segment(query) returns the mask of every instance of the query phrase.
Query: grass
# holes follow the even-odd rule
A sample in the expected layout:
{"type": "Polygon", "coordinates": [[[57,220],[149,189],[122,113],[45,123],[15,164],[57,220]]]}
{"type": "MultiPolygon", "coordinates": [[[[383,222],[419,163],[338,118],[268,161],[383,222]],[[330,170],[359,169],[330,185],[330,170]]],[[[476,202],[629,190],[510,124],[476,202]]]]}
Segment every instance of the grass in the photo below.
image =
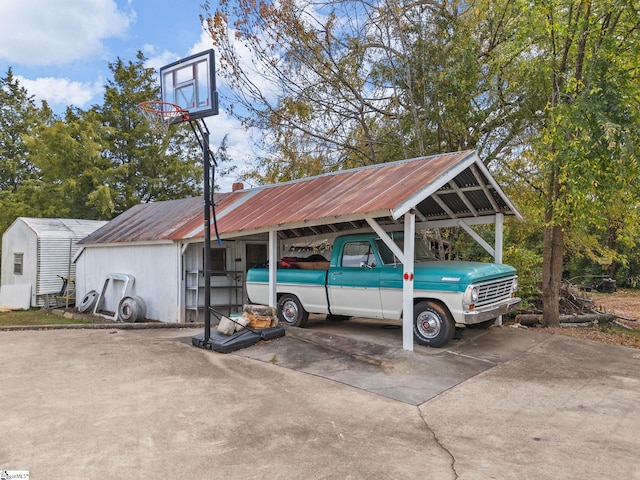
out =
{"type": "Polygon", "coordinates": [[[640,346],[640,330],[636,329],[632,330],[628,330],[615,324],[606,324],[599,327],[603,332],[608,333],[614,335],[618,335],[628,339],[639,344],[640,346]]]}
{"type": "Polygon", "coordinates": [[[11,326],[28,326],[51,325],[86,324],[95,323],[90,320],[83,320],[75,318],[66,318],[60,315],[55,314],[48,310],[38,309],[27,310],[0,312],[0,327],[11,326]]]}

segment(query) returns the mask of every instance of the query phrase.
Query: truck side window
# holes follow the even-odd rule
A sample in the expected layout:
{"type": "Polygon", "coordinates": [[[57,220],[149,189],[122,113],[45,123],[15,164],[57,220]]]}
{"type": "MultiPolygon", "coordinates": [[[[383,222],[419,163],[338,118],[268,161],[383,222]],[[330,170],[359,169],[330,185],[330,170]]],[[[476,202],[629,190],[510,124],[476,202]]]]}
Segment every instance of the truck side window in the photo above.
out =
{"type": "Polygon", "coordinates": [[[388,265],[393,264],[397,262],[393,253],[389,247],[381,240],[376,240],[376,245],[383,264],[388,265]]]}
{"type": "Polygon", "coordinates": [[[360,268],[364,265],[371,267],[375,267],[377,263],[369,242],[351,242],[345,244],[342,255],[341,265],[344,267],[353,267],[360,268]]]}

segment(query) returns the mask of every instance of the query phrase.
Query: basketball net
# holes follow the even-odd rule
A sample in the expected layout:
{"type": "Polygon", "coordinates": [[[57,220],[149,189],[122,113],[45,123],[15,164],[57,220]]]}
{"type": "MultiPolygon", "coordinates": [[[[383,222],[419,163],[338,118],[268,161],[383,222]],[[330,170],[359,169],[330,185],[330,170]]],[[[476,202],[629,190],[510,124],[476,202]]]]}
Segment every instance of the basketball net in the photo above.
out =
{"type": "Polygon", "coordinates": [[[139,103],[138,107],[149,124],[151,132],[162,138],[168,133],[169,126],[175,123],[189,120],[189,112],[176,104],[159,101],[148,101],[139,103]]]}

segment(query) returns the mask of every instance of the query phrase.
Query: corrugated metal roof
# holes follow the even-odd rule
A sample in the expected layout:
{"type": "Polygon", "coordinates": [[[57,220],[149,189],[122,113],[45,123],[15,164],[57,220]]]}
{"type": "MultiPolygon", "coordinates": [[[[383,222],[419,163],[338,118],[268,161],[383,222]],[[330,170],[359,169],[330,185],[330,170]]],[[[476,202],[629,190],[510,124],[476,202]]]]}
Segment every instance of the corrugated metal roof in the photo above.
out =
{"type": "MultiPolygon", "coordinates": [[[[217,225],[220,236],[229,238],[243,234],[261,233],[274,229],[289,237],[316,234],[366,226],[366,217],[379,219],[382,223],[394,223],[410,209],[416,209],[421,219],[430,220],[484,216],[498,213],[520,216],[473,151],[466,151],[413,159],[342,171],[285,183],[215,195],[217,225]]],[[[198,198],[139,205],[124,213],[83,241],[82,244],[153,240],[177,240],[203,236],[203,198],[198,198]]]]}
{"type": "Polygon", "coordinates": [[[193,197],[184,199],[149,203],[137,205],[126,211],[81,241],[80,245],[104,243],[154,241],[171,239],[176,230],[194,219],[202,223],[204,202],[203,197],[193,197]]]}
{"type": "Polygon", "coordinates": [[[15,221],[22,221],[40,237],[47,237],[82,238],[109,222],[104,221],[75,219],[51,218],[42,218],[20,217],[15,221]]]}

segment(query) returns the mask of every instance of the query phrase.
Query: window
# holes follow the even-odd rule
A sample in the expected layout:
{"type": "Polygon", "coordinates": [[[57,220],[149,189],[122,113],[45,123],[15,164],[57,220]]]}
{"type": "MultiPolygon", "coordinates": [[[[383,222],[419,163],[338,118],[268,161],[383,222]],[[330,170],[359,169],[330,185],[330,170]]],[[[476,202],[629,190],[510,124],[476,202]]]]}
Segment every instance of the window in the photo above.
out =
{"type": "Polygon", "coordinates": [[[218,248],[216,249],[211,249],[210,254],[210,263],[211,271],[212,275],[226,275],[226,249],[222,248],[218,248]]]}
{"type": "MultiPolygon", "coordinates": [[[[434,254],[427,247],[420,237],[417,237],[414,245],[414,259],[416,263],[438,260],[437,259],[434,254]]],[[[392,251],[389,248],[381,239],[377,239],[376,244],[384,265],[399,263],[392,251]]],[[[404,239],[401,237],[397,237],[393,239],[402,252],[404,246],[404,239]]]]}
{"type": "Polygon", "coordinates": [[[23,253],[14,253],[14,275],[22,275],[23,273],[23,253]]]}
{"type": "Polygon", "coordinates": [[[365,266],[374,267],[377,263],[369,242],[352,242],[345,244],[342,257],[342,267],[357,267],[359,268],[365,266]]]}
{"type": "Polygon", "coordinates": [[[253,267],[258,264],[264,263],[268,260],[267,245],[265,244],[246,244],[246,268],[248,269],[253,267]]]}

